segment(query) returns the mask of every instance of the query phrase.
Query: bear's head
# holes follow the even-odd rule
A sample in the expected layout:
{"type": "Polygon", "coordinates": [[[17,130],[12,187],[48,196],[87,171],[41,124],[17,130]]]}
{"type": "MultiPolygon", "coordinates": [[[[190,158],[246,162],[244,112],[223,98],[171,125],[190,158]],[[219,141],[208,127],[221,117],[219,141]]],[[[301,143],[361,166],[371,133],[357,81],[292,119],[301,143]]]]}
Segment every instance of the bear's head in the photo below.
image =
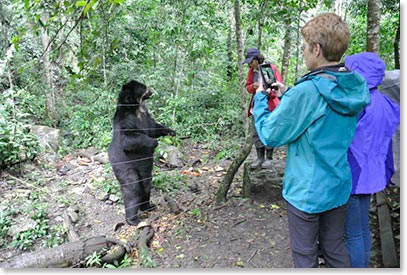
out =
{"type": "Polygon", "coordinates": [[[147,87],[146,85],[135,80],[133,80],[127,83],[128,84],[123,85],[118,98],[118,104],[122,105],[123,106],[127,105],[130,107],[135,105],[140,105],[144,99],[146,99],[150,98],[153,93],[152,89],[147,87]]]}

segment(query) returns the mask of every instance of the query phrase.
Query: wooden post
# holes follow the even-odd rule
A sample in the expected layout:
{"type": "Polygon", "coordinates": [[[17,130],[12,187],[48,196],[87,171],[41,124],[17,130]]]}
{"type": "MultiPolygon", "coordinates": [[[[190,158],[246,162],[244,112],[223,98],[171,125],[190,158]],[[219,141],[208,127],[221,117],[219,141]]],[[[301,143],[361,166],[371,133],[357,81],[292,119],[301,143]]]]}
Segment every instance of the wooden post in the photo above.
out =
{"type": "Polygon", "coordinates": [[[395,246],[391,224],[391,218],[389,209],[386,198],[385,194],[383,191],[376,194],[377,213],[378,217],[380,232],[380,239],[382,252],[382,256],[383,266],[386,268],[400,268],[399,262],[396,251],[395,246]]]}

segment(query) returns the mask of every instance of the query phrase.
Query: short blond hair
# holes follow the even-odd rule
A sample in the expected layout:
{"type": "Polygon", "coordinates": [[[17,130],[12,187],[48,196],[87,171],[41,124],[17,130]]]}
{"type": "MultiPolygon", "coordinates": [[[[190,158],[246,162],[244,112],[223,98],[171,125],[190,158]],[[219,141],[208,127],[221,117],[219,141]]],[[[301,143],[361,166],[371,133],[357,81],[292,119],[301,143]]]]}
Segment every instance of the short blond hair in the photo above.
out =
{"type": "Polygon", "coordinates": [[[333,13],[324,13],[315,17],[306,23],[301,30],[302,36],[312,49],[317,43],[321,46],[323,55],[327,61],[332,61],[339,62],[348,47],[350,36],[348,25],[341,17],[333,13]]]}

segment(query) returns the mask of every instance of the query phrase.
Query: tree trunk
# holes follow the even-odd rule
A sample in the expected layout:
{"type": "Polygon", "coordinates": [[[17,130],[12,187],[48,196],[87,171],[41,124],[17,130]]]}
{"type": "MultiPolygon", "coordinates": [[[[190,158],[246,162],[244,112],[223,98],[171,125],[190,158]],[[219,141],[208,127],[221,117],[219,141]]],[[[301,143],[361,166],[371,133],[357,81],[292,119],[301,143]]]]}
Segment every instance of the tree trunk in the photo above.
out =
{"type": "Polygon", "coordinates": [[[282,62],[282,73],[281,71],[282,79],[283,83],[286,83],[288,72],[289,62],[290,58],[291,42],[291,23],[289,18],[285,22],[285,27],[284,44],[284,48],[282,62]]]}
{"type": "MultiPolygon", "coordinates": [[[[45,80],[49,89],[46,92],[46,116],[53,122],[57,115],[56,108],[56,92],[53,81],[52,72],[52,64],[50,60],[50,54],[52,47],[52,43],[50,38],[47,33],[47,29],[44,29],[41,35],[41,40],[44,52],[42,56],[44,66],[45,76],[45,80]]],[[[45,12],[41,14],[41,18],[42,22],[46,23],[49,19],[49,14],[45,12]]]]}
{"type": "Polygon", "coordinates": [[[369,52],[374,52],[379,53],[380,45],[380,22],[381,8],[381,4],[380,0],[368,0],[367,23],[367,43],[366,50],[369,52]]]}
{"type": "Polygon", "coordinates": [[[257,47],[260,51],[262,47],[262,31],[267,14],[268,2],[268,0],[265,0],[265,2],[259,1],[259,13],[262,15],[258,18],[257,22],[258,34],[258,38],[257,47]]]}
{"type": "Polygon", "coordinates": [[[244,148],[241,150],[236,152],[238,153],[238,154],[228,169],[228,170],[219,187],[216,196],[216,203],[218,204],[226,200],[227,194],[228,191],[233,180],[235,175],[239,168],[246,159],[249,154],[250,154],[251,150],[253,144],[251,135],[250,137],[249,135],[246,139],[244,148]]]}
{"type": "Polygon", "coordinates": [[[241,19],[240,2],[239,0],[235,0],[234,6],[235,24],[236,38],[237,42],[238,62],[238,72],[239,86],[241,98],[241,105],[243,122],[245,137],[249,136],[249,126],[247,116],[246,97],[245,80],[243,72],[243,53],[244,49],[243,42],[241,24],[241,19]]]}
{"type": "Polygon", "coordinates": [[[227,70],[227,77],[228,81],[231,81],[233,77],[233,71],[234,71],[233,67],[233,63],[231,62],[233,59],[233,26],[233,12],[230,8],[229,19],[228,39],[227,42],[227,51],[228,61],[231,61],[228,63],[227,70]]]}
{"type": "Polygon", "coordinates": [[[299,62],[300,62],[299,58],[300,46],[302,42],[300,40],[300,21],[302,10],[303,9],[299,10],[296,23],[297,24],[296,27],[297,31],[296,32],[296,62],[295,73],[295,77],[294,82],[298,80],[299,76],[299,62]]]}
{"type": "Polygon", "coordinates": [[[396,35],[394,42],[394,51],[395,65],[395,69],[400,69],[400,58],[399,53],[400,35],[400,20],[398,26],[397,30],[396,35]]]}
{"type": "MultiPolygon", "coordinates": [[[[174,62],[173,69],[172,82],[171,86],[174,87],[173,95],[176,97],[178,94],[178,90],[179,90],[182,72],[181,65],[179,65],[185,62],[183,60],[181,63],[181,58],[185,58],[180,54],[180,50],[181,46],[179,44],[178,39],[174,39],[175,51],[174,62]]],[[[185,25],[185,20],[187,5],[185,1],[181,1],[183,2],[178,3],[183,6],[179,8],[179,10],[181,14],[179,14],[179,25],[182,29],[185,25]]],[[[174,106],[173,115],[173,119],[175,115],[175,108],[174,106]]],[[[193,79],[195,76],[194,74],[193,79]]],[[[194,81],[191,82],[194,83],[194,81]]]]}

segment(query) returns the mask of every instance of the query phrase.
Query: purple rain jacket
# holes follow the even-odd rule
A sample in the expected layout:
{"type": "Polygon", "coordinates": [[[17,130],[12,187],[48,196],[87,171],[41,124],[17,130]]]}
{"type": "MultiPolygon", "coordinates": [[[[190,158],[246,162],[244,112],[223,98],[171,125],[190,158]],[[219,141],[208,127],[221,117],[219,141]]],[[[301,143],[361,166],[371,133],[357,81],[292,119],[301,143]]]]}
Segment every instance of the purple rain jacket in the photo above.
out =
{"type": "Polygon", "coordinates": [[[350,164],[352,173],[352,194],[372,194],[382,191],[394,173],[392,146],[391,140],[400,122],[400,107],[389,98],[378,91],[378,87],[382,82],[385,72],[386,65],[375,52],[364,52],[345,57],[345,64],[348,69],[358,72],[366,79],[371,95],[371,102],[361,114],[358,123],[355,134],[348,152],[348,160],[350,164]]]}

